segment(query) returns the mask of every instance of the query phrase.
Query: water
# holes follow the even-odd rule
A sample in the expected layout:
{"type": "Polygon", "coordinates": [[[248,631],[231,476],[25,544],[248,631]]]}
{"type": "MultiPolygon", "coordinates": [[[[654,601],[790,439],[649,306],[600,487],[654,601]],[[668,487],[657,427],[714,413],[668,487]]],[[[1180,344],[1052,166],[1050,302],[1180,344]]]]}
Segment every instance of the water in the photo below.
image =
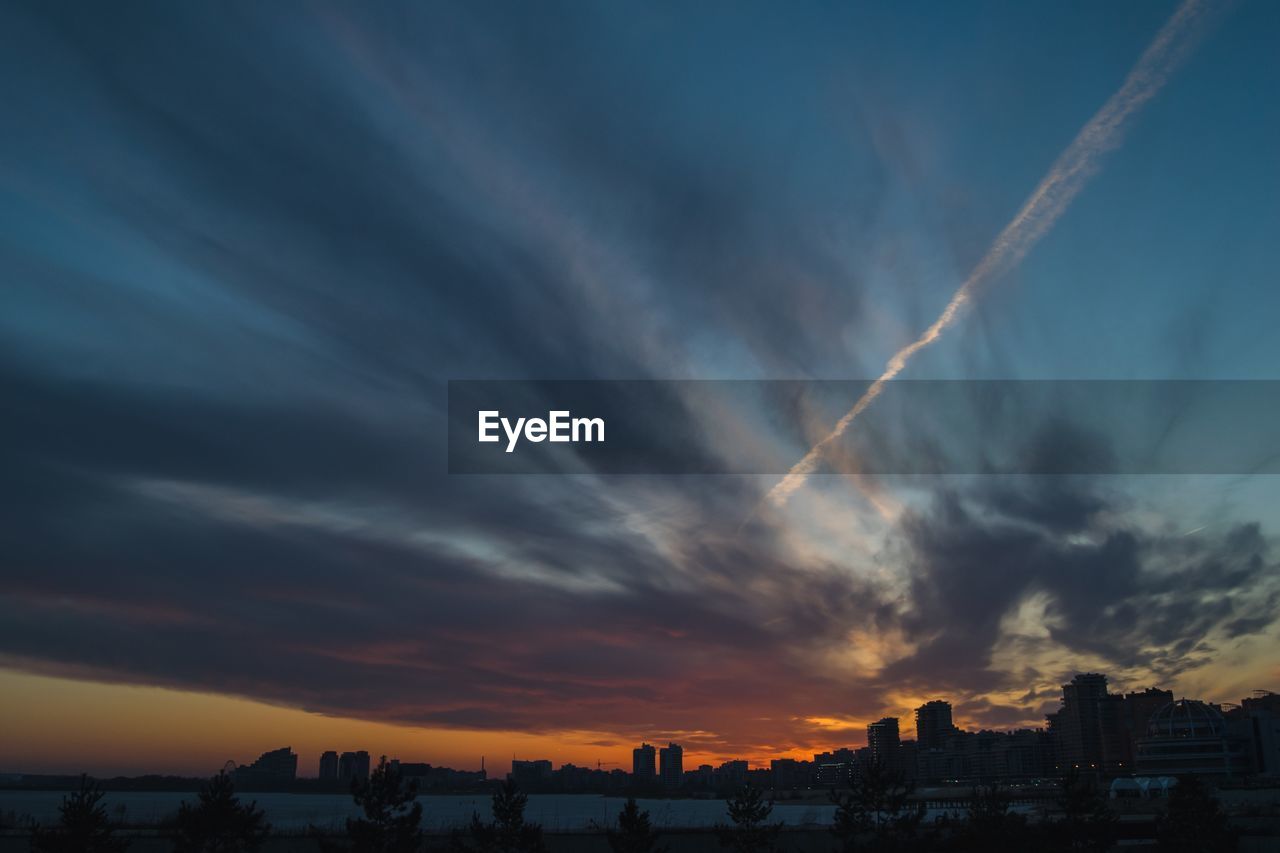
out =
{"type": "MultiPolygon", "coordinates": [[[[276,830],[302,830],[310,826],[325,829],[344,828],[346,818],[359,814],[349,794],[248,793],[241,796],[243,801],[256,801],[276,830]]],[[[525,819],[542,825],[549,830],[580,830],[613,824],[626,799],[593,795],[533,795],[529,796],[525,819]]],[[[194,792],[105,792],[103,803],[111,817],[133,824],[151,824],[173,817],[182,801],[195,800],[194,792]]],[[[680,800],[639,800],[640,807],[649,811],[654,825],[663,828],[690,828],[709,827],[728,822],[724,800],[680,800]]],[[[489,820],[491,798],[487,795],[420,796],[424,811],[423,826],[430,830],[446,830],[467,825],[474,812],[489,820]]],[[[45,824],[56,821],[64,791],[0,791],[0,813],[26,815],[45,824]]],[[[779,803],[774,806],[772,819],[791,825],[831,824],[835,807],[822,803],[779,803]]]]}

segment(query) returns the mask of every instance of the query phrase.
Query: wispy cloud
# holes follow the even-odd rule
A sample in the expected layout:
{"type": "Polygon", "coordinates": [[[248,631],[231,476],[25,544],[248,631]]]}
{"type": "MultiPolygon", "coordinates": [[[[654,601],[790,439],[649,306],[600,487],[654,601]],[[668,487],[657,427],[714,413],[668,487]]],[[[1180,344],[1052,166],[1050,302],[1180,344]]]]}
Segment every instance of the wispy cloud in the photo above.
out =
{"type": "Polygon", "coordinates": [[[959,287],[936,320],[916,339],[899,350],[887,361],[886,368],[825,437],[814,445],[769,492],[766,499],[780,508],[818,467],[829,446],[836,442],[918,352],[936,342],[986,284],[1015,267],[1060,218],[1099,167],[1100,158],[1121,143],[1128,122],[1162,87],[1195,46],[1211,7],[1203,0],[1185,0],[1153,40],[1118,90],[1089,121],[1065,149],[1012,220],[1002,230],[981,260],[959,287]]]}

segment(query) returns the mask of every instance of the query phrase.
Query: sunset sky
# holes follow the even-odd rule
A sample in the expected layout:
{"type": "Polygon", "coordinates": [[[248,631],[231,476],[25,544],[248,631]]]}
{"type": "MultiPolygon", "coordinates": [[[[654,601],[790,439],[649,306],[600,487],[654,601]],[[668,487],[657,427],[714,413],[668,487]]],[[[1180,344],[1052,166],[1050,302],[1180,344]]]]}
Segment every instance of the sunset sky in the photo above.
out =
{"type": "MultiPolygon", "coordinates": [[[[1280,478],[1273,474],[846,477],[835,458],[782,506],[761,505],[779,476],[612,476],[582,465],[563,475],[448,475],[446,381],[461,379],[875,379],[893,354],[927,329],[1092,117],[1112,98],[1181,4],[1137,3],[440,3],[0,4],[0,772],[205,773],[289,743],[312,776],[320,750],[338,748],[503,773],[512,756],[627,767],[639,741],[684,743],[687,764],[769,758],[864,742],[866,723],[944,697],[965,727],[1039,726],[1074,672],[1103,671],[1120,690],[1160,685],[1190,697],[1235,702],[1255,688],[1280,689],[1280,478]]],[[[1000,271],[938,341],[912,358],[901,379],[1280,379],[1280,97],[1280,3],[1197,3],[1177,61],[1081,179],[1081,189],[1022,259],[1000,271]]],[[[798,460],[831,423],[812,416],[800,441],[784,439],[763,409],[692,437],[694,452],[798,460]]],[[[1028,422],[1026,446],[1107,456],[1108,432],[1028,422]]],[[[897,446],[921,454],[909,418],[897,446]]]]}

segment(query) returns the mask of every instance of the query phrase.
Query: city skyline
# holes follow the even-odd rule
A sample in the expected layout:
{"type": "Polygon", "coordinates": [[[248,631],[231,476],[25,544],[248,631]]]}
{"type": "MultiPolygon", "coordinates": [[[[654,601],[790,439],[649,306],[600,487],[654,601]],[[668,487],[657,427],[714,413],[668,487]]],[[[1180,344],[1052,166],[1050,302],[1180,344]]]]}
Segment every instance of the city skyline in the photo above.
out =
{"type": "MultiPolygon", "coordinates": [[[[406,744],[401,750],[370,748],[358,743],[325,744],[317,751],[314,739],[329,736],[317,733],[298,742],[310,745],[296,750],[298,778],[325,778],[320,766],[326,755],[333,754],[334,773],[338,772],[338,760],[356,752],[364,756],[365,770],[381,756],[397,761],[424,762],[430,765],[464,771],[487,769],[502,776],[511,771],[511,763],[549,760],[551,765],[568,765],[586,768],[625,769],[635,766],[642,748],[649,749],[650,781],[656,784],[663,782],[659,752],[666,752],[666,747],[648,743],[610,745],[584,744],[581,752],[572,751],[573,758],[534,752],[506,757],[500,753],[481,752],[474,766],[463,761],[442,760],[442,756],[459,754],[443,752],[432,755],[413,741],[383,741],[406,744]],[[595,758],[582,758],[591,753],[595,758]]],[[[951,701],[936,696],[916,708],[906,710],[899,716],[870,720],[861,728],[849,726],[849,736],[805,747],[797,747],[787,752],[747,756],[684,750],[684,746],[671,742],[685,753],[684,772],[705,764],[719,765],[727,762],[742,761],[752,769],[765,769],[780,758],[807,761],[824,751],[868,748],[875,757],[872,732],[887,722],[893,725],[891,736],[894,745],[911,741],[924,750],[932,741],[921,735],[918,722],[924,713],[935,730],[932,746],[938,749],[951,731],[1010,733],[1025,731],[1047,732],[1045,724],[1062,711],[1062,703],[1036,725],[1021,725],[995,729],[965,725],[963,719],[955,716],[951,701]],[[934,718],[940,709],[943,717],[934,718]]],[[[188,758],[179,765],[134,767],[135,772],[120,772],[118,768],[86,766],[84,762],[61,766],[41,766],[38,761],[31,766],[0,766],[0,772],[19,772],[61,775],[88,772],[92,775],[104,777],[152,775],[206,776],[212,765],[202,759],[188,758]]],[[[1155,686],[1127,690],[1107,683],[1106,676],[1077,672],[1072,680],[1062,686],[1064,693],[1074,689],[1082,679],[1101,677],[1104,691],[1114,689],[1110,696],[1150,693],[1163,695],[1156,706],[1188,698],[1155,686]]],[[[215,763],[218,770],[225,765],[248,763],[252,755],[229,755],[215,763]]],[[[1248,695],[1255,696],[1272,692],[1258,687],[1248,695]]],[[[1208,699],[1214,705],[1238,704],[1231,701],[1208,699]]],[[[261,751],[264,757],[278,747],[264,746],[261,751]]],[[[529,748],[536,749],[534,743],[528,743],[529,748]]]]}
{"type": "Polygon", "coordinates": [[[996,730],[1041,726],[1076,672],[1108,673],[1111,685],[1227,702],[1280,684],[1280,481],[1274,435],[1241,450],[1262,474],[1215,469],[1225,421],[1253,419],[1171,381],[1280,380],[1280,247],[1280,3],[1214,0],[974,4],[548,3],[174,4],[143,0],[125,5],[0,3],[0,568],[0,769],[191,772],[289,744],[308,753],[353,748],[472,768],[481,756],[626,761],[637,743],[682,745],[684,769],[711,757],[798,757],[856,742],[875,723],[946,696],[958,725],[996,730]],[[475,434],[476,412],[450,409],[451,381],[521,382],[505,417],[564,410],[540,381],[650,382],[687,416],[676,429],[643,404],[611,414],[607,433],[642,432],[671,457],[778,475],[617,474],[583,445],[521,442],[511,455],[553,450],[534,474],[449,473],[451,425],[475,434]],[[806,382],[1028,380],[1045,405],[1001,436],[868,393],[821,400],[806,382]],[[1208,474],[1138,473],[1096,400],[1059,397],[1055,380],[1171,382],[1174,414],[1134,427],[1142,453],[1182,447],[1208,474]],[[971,474],[939,473],[953,445],[980,451],[971,474]],[[722,380],[747,390],[691,389],[676,380],[722,380]]]}

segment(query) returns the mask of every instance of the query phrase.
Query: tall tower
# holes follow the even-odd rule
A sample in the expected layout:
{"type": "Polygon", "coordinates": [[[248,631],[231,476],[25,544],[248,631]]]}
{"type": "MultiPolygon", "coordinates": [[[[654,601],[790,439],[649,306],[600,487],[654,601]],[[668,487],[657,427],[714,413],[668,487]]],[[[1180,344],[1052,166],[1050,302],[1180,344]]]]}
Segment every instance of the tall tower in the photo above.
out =
{"type": "Polygon", "coordinates": [[[633,749],[633,774],[634,780],[637,784],[652,783],[656,778],[656,752],[655,747],[643,742],[640,747],[633,749]]]}
{"type": "Polygon", "coordinates": [[[683,751],[681,746],[673,742],[659,751],[660,765],[660,776],[664,785],[671,787],[678,787],[683,782],[683,770],[682,763],[683,751]]]}
{"type": "Polygon", "coordinates": [[[947,738],[955,732],[952,716],[952,708],[949,702],[941,700],[932,700],[915,709],[915,716],[918,748],[924,750],[940,750],[945,747],[947,738]]]}
{"type": "Polygon", "coordinates": [[[900,740],[898,719],[894,717],[886,717],[868,726],[867,739],[872,760],[892,769],[898,769],[900,740]]]}
{"type": "Polygon", "coordinates": [[[1063,705],[1054,716],[1051,728],[1054,734],[1056,758],[1061,769],[1077,769],[1085,773],[1100,770],[1103,765],[1103,729],[1100,705],[1108,696],[1106,675],[1085,672],[1074,677],[1070,683],[1063,685],[1063,705]]]}

